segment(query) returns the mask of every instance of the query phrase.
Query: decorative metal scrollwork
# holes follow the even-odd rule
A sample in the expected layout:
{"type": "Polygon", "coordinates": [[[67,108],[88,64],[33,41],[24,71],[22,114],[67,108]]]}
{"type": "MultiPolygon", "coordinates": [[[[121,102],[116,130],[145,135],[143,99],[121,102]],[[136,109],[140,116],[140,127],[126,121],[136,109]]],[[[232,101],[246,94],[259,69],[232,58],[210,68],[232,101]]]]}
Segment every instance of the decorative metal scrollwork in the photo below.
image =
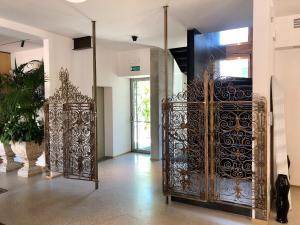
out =
{"type": "Polygon", "coordinates": [[[193,198],[204,199],[205,197],[205,180],[204,139],[204,130],[202,129],[204,126],[204,91],[203,80],[198,80],[187,87],[186,91],[183,92],[169,98],[167,103],[163,106],[166,110],[164,112],[164,128],[167,132],[165,143],[168,147],[168,151],[164,156],[167,162],[164,166],[166,172],[165,174],[170,178],[165,179],[164,191],[168,193],[185,194],[195,197],[193,198]]]}
{"type": "Polygon", "coordinates": [[[249,84],[249,80],[241,79],[219,79],[214,80],[214,86],[210,87],[214,89],[214,117],[213,122],[214,144],[214,165],[214,175],[215,199],[235,203],[252,206],[252,116],[253,110],[252,105],[252,83],[249,84]]]}
{"type": "Polygon", "coordinates": [[[77,87],[73,86],[70,81],[68,71],[61,69],[59,76],[61,83],[60,88],[56,90],[53,96],[49,97],[45,105],[45,125],[46,147],[46,163],[49,172],[55,172],[62,173],[66,176],[64,177],[88,180],[95,180],[95,143],[95,122],[94,103],[93,99],[80,93],[77,87]]]}
{"type": "Polygon", "coordinates": [[[64,176],[68,178],[72,178],[84,180],[90,180],[92,181],[95,176],[95,159],[94,155],[95,143],[95,129],[93,129],[95,126],[94,105],[90,103],[68,103],[63,106],[64,116],[64,149],[65,147],[64,156],[64,176]]]}
{"type": "Polygon", "coordinates": [[[211,79],[195,80],[189,84],[185,91],[163,101],[163,145],[164,149],[163,172],[164,194],[201,201],[218,202],[254,209],[262,218],[266,218],[267,206],[267,187],[266,148],[267,144],[266,137],[267,128],[266,115],[266,99],[252,94],[252,79],[230,79],[218,78],[218,76],[208,75],[211,79]]]}

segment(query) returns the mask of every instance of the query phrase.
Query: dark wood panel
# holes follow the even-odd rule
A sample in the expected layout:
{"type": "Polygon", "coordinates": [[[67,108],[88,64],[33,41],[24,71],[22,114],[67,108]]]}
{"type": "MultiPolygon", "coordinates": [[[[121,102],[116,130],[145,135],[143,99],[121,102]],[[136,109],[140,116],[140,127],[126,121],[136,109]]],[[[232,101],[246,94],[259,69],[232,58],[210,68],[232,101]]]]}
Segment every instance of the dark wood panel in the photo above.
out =
{"type": "Polygon", "coordinates": [[[0,72],[1,74],[6,73],[6,74],[9,73],[9,72],[11,68],[11,58],[10,53],[8,53],[0,52],[0,72]]]}

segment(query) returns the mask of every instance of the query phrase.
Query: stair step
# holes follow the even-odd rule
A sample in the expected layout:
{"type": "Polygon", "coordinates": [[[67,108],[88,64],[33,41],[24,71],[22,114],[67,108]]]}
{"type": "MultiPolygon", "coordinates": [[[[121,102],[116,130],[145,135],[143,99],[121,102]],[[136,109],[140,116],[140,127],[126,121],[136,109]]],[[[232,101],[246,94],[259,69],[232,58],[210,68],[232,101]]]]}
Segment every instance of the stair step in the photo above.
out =
{"type": "Polygon", "coordinates": [[[170,49],[170,51],[172,54],[182,73],[188,74],[187,73],[187,47],[184,47],[180,48],[170,49]]]}

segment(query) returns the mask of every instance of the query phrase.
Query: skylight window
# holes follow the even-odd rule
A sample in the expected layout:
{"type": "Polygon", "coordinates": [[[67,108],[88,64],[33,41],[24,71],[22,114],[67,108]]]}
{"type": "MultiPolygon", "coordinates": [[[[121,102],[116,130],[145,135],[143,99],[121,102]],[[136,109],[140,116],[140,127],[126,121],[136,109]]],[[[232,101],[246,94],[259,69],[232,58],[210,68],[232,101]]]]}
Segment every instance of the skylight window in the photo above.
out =
{"type": "Polygon", "coordinates": [[[248,42],[249,34],[249,28],[247,27],[243,28],[235,29],[223,31],[220,32],[220,45],[226,45],[237,44],[241,43],[248,42]]]}

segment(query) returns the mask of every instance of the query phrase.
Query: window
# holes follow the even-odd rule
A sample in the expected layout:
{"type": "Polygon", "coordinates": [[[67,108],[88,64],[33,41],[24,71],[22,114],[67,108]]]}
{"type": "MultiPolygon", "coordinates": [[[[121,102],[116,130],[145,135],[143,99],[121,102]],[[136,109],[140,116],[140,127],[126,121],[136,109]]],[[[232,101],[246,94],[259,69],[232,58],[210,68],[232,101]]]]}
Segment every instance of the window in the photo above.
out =
{"type": "Polygon", "coordinates": [[[226,45],[237,44],[247,42],[249,41],[249,28],[247,27],[243,28],[235,29],[223,31],[220,32],[220,45],[226,45]]]}
{"type": "Polygon", "coordinates": [[[220,64],[220,76],[223,77],[235,77],[248,78],[249,76],[249,58],[239,58],[235,59],[221,60],[219,66],[220,64]]]}

